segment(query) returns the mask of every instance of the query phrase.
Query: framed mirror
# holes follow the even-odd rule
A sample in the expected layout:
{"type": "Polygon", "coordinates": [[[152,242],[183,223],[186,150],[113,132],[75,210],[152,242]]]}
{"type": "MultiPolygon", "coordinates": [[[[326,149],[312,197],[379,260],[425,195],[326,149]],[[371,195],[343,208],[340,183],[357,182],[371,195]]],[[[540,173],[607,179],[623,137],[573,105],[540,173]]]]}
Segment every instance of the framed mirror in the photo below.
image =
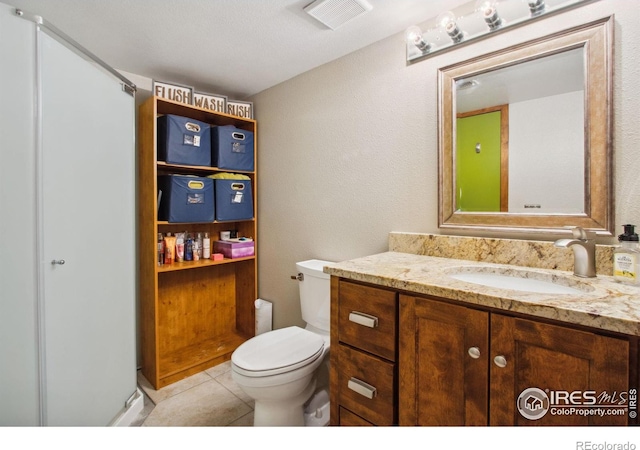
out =
{"type": "Polygon", "coordinates": [[[613,235],[612,73],[613,16],[588,24],[440,69],[438,73],[439,129],[439,228],[518,231],[552,233],[567,232],[567,227],[579,226],[605,236],[613,235]]]}

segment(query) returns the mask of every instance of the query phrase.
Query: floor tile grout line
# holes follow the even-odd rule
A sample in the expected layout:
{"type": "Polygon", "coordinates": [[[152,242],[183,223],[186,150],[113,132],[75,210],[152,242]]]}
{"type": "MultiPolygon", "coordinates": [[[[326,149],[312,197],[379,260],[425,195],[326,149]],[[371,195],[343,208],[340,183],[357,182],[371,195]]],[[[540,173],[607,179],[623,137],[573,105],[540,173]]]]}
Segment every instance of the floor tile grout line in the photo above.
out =
{"type": "MultiPolygon", "coordinates": [[[[251,403],[246,401],[235,393],[232,389],[219,380],[223,377],[229,374],[230,370],[226,370],[218,373],[214,376],[206,371],[199,372],[207,375],[206,379],[186,389],[173,394],[156,402],[148,393],[140,382],[137,383],[140,388],[153,407],[152,406],[151,411],[160,404],[165,401],[185,394],[193,389],[211,381],[215,381],[217,386],[221,387],[235,399],[249,408],[249,411],[245,414],[237,418],[222,426],[234,426],[233,424],[247,419],[250,415],[254,413],[255,408],[251,403]]],[[[143,378],[148,386],[145,388],[153,390],[157,393],[161,390],[154,390],[146,378],[142,375],[143,378]]],[[[147,412],[146,416],[141,421],[139,426],[144,426],[151,412],[147,412]]]]}
{"type": "MultiPolygon", "coordinates": [[[[231,394],[236,398],[245,404],[249,407],[250,407],[253,412],[254,408],[251,404],[247,402],[236,394],[221,382],[217,381],[217,377],[212,379],[215,381],[228,391],[231,394]]],[[[222,376],[222,373],[221,375],[218,376],[222,376]]]]}

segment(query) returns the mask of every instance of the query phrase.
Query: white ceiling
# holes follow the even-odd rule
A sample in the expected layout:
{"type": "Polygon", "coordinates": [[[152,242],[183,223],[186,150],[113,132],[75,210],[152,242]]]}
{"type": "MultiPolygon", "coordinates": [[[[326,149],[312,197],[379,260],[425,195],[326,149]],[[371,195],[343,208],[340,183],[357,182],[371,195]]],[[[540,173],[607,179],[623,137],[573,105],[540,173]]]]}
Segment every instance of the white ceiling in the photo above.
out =
{"type": "Polygon", "coordinates": [[[240,100],[392,35],[398,34],[400,55],[405,55],[401,33],[409,26],[427,21],[443,11],[454,9],[470,0],[368,0],[373,9],[333,31],[302,11],[313,0],[0,0],[11,5],[42,17],[109,65],[119,70],[162,81],[192,86],[198,91],[221,94],[240,100]]]}
{"type": "Polygon", "coordinates": [[[579,91],[583,91],[585,86],[584,59],[584,48],[579,48],[547,56],[467,78],[461,81],[474,81],[478,84],[470,89],[458,89],[456,100],[456,111],[459,113],[478,110],[492,106],[509,104],[579,91]]]}

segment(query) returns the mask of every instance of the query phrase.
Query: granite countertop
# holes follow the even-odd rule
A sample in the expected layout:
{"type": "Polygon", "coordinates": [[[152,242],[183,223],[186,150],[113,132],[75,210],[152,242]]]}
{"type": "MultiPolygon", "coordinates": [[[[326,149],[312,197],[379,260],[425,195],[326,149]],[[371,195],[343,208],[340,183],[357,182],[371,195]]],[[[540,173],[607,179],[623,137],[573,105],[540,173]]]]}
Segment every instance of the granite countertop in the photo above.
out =
{"type": "Polygon", "coordinates": [[[574,276],[572,272],[427,256],[395,252],[387,252],[324,266],[324,272],[331,275],[378,285],[409,292],[456,300],[471,305],[477,305],[580,325],[636,336],[640,336],[640,287],[626,285],[615,282],[612,276],[599,276],[595,278],[582,278],[574,276]],[[536,293],[490,287],[453,279],[450,275],[458,273],[471,273],[480,271],[485,273],[508,274],[549,281],[581,290],[578,294],[558,294],[536,293]]]}

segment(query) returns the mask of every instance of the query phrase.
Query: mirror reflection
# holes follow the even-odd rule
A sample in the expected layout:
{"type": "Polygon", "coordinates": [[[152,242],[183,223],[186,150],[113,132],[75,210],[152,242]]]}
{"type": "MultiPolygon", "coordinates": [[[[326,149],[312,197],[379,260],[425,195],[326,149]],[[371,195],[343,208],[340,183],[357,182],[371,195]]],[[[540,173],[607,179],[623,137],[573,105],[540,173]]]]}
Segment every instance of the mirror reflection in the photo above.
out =
{"type": "Polygon", "coordinates": [[[583,49],[579,48],[540,58],[504,68],[456,80],[456,206],[458,211],[503,212],[541,214],[585,212],[585,146],[584,123],[585,86],[583,49]]]}
{"type": "Polygon", "coordinates": [[[439,129],[439,228],[450,228],[566,233],[569,226],[578,226],[611,237],[613,228],[612,119],[611,113],[613,17],[606,17],[591,23],[439,69],[438,73],[439,129]]]}

